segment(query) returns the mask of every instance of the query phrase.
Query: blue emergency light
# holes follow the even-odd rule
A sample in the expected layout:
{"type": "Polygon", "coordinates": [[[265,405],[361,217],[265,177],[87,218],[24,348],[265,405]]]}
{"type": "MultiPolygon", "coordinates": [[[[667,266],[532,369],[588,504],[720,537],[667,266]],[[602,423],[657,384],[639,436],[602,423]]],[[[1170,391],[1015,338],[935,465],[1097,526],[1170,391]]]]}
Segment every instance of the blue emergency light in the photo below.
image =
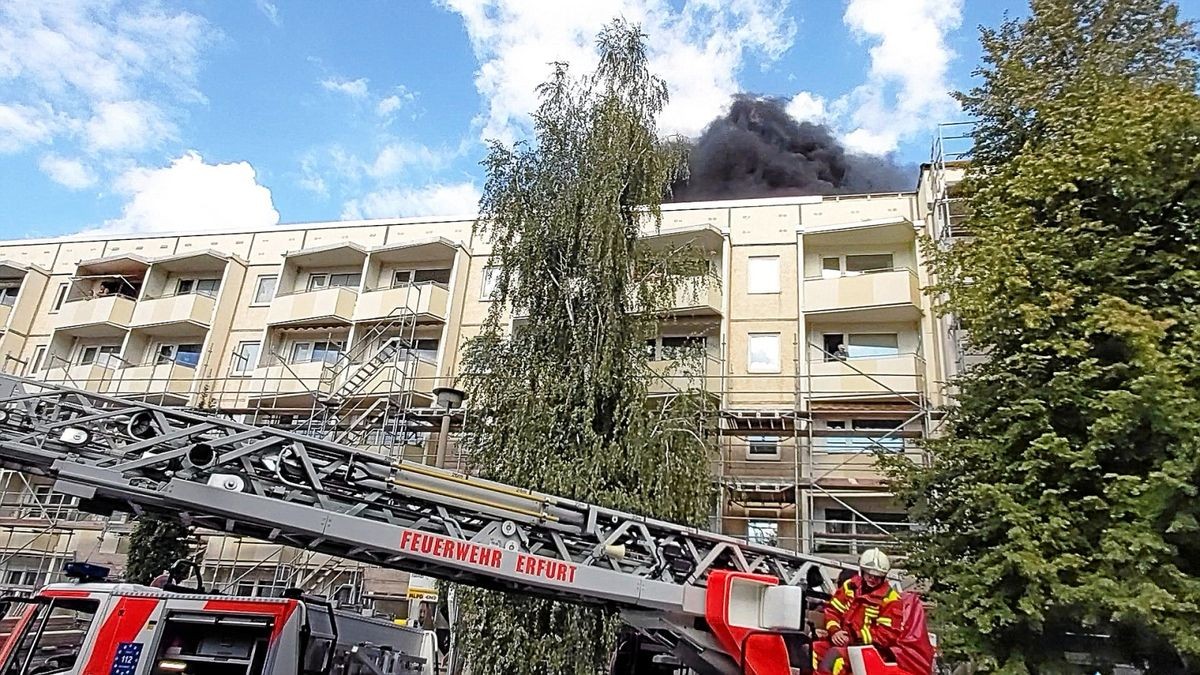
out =
{"type": "Polygon", "coordinates": [[[65,564],[63,568],[63,573],[69,578],[75,579],[81,583],[100,581],[106,580],[110,572],[110,568],[85,562],[71,562],[65,564]]]}

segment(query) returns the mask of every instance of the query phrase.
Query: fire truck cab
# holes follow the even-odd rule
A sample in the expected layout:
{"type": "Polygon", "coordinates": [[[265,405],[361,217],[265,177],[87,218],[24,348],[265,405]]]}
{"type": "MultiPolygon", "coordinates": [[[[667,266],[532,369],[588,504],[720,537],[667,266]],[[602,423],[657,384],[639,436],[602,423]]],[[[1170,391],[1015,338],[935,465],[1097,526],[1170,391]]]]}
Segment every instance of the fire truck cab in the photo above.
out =
{"type": "Polygon", "coordinates": [[[251,598],[168,591],[134,584],[89,582],[49,585],[31,597],[4,597],[8,610],[2,631],[7,633],[0,648],[0,675],[354,675],[358,673],[433,675],[436,655],[433,634],[339,612],[321,600],[301,597],[251,598]]]}

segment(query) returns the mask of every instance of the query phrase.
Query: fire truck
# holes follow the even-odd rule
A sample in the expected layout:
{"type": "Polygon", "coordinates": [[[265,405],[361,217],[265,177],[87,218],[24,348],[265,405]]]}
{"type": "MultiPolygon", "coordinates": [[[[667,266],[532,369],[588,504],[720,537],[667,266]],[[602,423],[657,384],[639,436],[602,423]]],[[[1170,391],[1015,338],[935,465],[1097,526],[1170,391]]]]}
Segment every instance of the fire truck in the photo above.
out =
{"type": "MultiPolygon", "coordinates": [[[[781,675],[811,671],[809,611],[831,591],[830,579],[844,564],[377,454],[280,429],[248,425],[217,416],[0,375],[0,466],[52,479],[55,491],[78,498],[80,508],[93,513],[171,513],[193,526],[297,547],[452,582],[616,610],[629,629],[614,658],[613,672],[781,675]]],[[[286,675],[423,672],[433,661],[422,632],[370,635],[321,602],[312,598],[252,599],[89,581],[48,587],[35,596],[0,653],[0,675],[146,675],[168,673],[203,675],[286,675]],[[81,635],[76,653],[47,655],[32,648],[56,624],[81,635]]],[[[848,664],[854,675],[911,675],[870,647],[851,647],[848,664]]]]}

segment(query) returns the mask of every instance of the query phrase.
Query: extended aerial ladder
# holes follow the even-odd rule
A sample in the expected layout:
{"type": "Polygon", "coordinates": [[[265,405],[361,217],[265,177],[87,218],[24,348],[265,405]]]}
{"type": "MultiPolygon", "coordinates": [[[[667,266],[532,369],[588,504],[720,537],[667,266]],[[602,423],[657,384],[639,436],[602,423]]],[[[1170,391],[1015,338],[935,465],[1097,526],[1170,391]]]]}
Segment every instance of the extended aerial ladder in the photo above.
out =
{"type": "Polygon", "coordinates": [[[0,466],[54,479],[54,490],[80,498],[80,509],[104,514],[116,511],[177,514],[191,525],[297,547],[455,582],[578,603],[613,607],[644,638],[691,668],[712,673],[788,674],[787,649],[779,630],[803,627],[804,592],[819,591],[838,563],[623,512],[517,488],[416,463],[388,458],[276,428],[256,427],[213,416],[0,375],[0,466]]]}

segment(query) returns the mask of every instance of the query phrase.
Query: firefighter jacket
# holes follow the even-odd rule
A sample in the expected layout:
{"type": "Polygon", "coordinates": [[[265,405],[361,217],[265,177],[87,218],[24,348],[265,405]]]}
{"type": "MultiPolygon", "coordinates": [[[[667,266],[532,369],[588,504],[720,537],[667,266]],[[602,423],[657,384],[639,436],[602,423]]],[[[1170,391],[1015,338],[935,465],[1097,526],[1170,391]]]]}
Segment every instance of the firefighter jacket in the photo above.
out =
{"type": "Polygon", "coordinates": [[[860,575],[855,575],[840,586],[827,604],[824,612],[825,628],[831,635],[842,629],[851,635],[852,644],[881,646],[887,648],[896,644],[899,639],[902,619],[902,606],[899,593],[886,582],[868,592],[862,592],[862,581],[860,575]]]}

